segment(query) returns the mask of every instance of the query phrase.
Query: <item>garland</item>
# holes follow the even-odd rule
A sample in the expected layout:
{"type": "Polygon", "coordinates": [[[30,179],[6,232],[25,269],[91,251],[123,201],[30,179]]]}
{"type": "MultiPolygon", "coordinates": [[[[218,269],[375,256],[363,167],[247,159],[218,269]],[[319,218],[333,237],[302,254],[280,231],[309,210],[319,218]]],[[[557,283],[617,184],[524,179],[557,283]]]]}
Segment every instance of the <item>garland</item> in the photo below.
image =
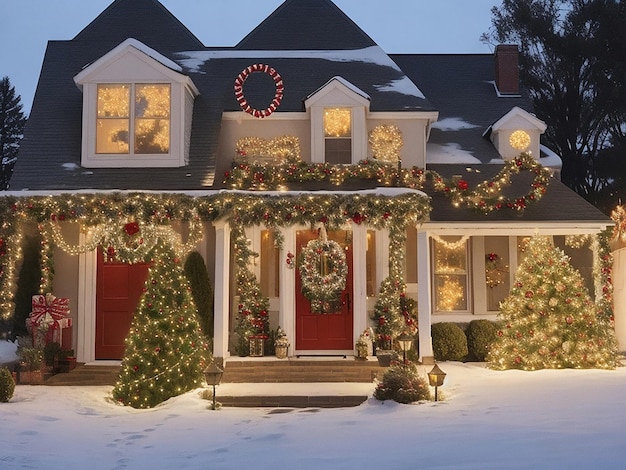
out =
{"type": "Polygon", "coordinates": [[[289,183],[298,183],[310,181],[329,181],[338,186],[350,179],[376,180],[382,186],[398,186],[423,190],[427,181],[431,181],[435,191],[442,192],[448,196],[455,207],[463,206],[486,214],[500,209],[524,210],[528,205],[541,199],[551,178],[551,172],[527,154],[522,154],[518,157],[506,162],[496,176],[477,185],[474,189],[470,189],[468,181],[456,176],[446,181],[438,172],[416,168],[397,168],[379,160],[363,160],[354,165],[334,165],[326,163],[312,164],[304,162],[282,164],[274,166],[263,165],[235,164],[224,176],[224,183],[233,189],[264,190],[275,190],[289,183]],[[512,177],[522,172],[528,172],[534,175],[527,193],[517,197],[508,198],[503,195],[503,190],[511,185],[512,177]]]}
{"type": "Polygon", "coordinates": [[[299,269],[302,285],[302,293],[311,303],[311,311],[318,313],[327,313],[335,311],[334,305],[339,299],[340,294],[345,288],[348,269],[345,252],[337,242],[327,239],[326,231],[323,224],[320,231],[320,238],[309,241],[299,257],[299,269]]]}
{"type": "Polygon", "coordinates": [[[500,256],[494,252],[490,252],[485,257],[485,269],[486,283],[488,287],[493,288],[505,283],[508,272],[508,266],[503,265],[500,256]]]}
{"type": "Polygon", "coordinates": [[[257,118],[264,118],[272,114],[278,107],[282,101],[284,90],[284,86],[281,75],[275,69],[267,65],[261,64],[253,64],[242,71],[235,80],[234,91],[236,99],[243,111],[257,118]],[[243,91],[243,86],[249,75],[256,72],[262,72],[267,74],[274,80],[276,90],[275,95],[270,105],[265,110],[259,110],[251,107],[245,97],[243,91]]]}

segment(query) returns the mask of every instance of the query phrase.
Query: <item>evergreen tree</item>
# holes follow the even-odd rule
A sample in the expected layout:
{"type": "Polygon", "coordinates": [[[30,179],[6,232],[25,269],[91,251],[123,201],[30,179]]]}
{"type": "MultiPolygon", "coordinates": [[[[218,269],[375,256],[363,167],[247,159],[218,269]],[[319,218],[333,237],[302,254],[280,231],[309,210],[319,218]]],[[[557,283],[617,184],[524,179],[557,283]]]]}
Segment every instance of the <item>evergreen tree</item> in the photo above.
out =
{"type": "MultiPolygon", "coordinates": [[[[624,119],[626,115],[626,41],[622,32],[626,26],[626,3],[618,0],[503,0],[501,6],[492,8],[492,30],[482,36],[485,42],[518,44],[521,52],[519,61],[522,82],[530,94],[536,115],[549,124],[544,137],[549,146],[557,152],[563,160],[562,181],[594,204],[598,202],[598,193],[609,187],[614,198],[624,195],[625,187],[617,188],[610,174],[603,170],[608,166],[603,162],[612,156],[605,150],[612,147],[625,148],[624,119]]],[[[617,170],[623,173],[621,164],[611,166],[613,174],[617,170]]]]}
{"type": "Polygon", "coordinates": [[[0,80],[0,178],[0,190],[6,190],[8,186],[18,154],[19,145],[22,138],[26,119],[22,111],[21,97],[15,93],[15,89],[11,85],[8,77],[5,77],[0,80]]]}
{"type": "Polygon", "coordinates": [[[172,249],[160,240],[153,252],[149,273],[140,303],[135,313],[129,334],[126,340],[126,348],[119,379],[113,390],[113,396],[118,402],[137,408],[151,408],[168,399],[200,386],[209,356],[208,348],[197,317],[189,286],[184,274],[180,260],[176,257],[172,249]]]}
{"type": "Polygon", "coordinates": [[[209,339],[213,338],[214,323],[213,312],[213,291],[204,259],[197,251],[193,251],[188,256],[185,262],[184,268],[185,274],[190,284],[192,296],[195,304],[198,310],[198,317],[205,335],[209,339]]]}
{"type": "Polygon", "coordinates": [[[37,235],[29,236],[24,236],[22,251],[22,264],[19,272],[14,301],[15,303],[15,312],[13,318],[12,336],[24,336],[28,334],[26,325],[26,321],[32,310],[32,295],[45,294],[45,292],[40,292],[40,286],[42,274],[41,263],[41,236],[37,235]]]}
{"type": "Polygon", "coordinates": [[[501,302],[500,315],[505,326],[497,332],[497,337],[488,354],[489,365],[495,369],[514,369],[533,370],[547,368],[615,368],[618,364],[617,346],[611,319],[591,299],[584,285],[584,281],[580,273],[572,267],[563,251],[553,246],[547,237],[534,237],[527,245],[525,256],[517,271],[514,285],[509,295],[501,302]]]}

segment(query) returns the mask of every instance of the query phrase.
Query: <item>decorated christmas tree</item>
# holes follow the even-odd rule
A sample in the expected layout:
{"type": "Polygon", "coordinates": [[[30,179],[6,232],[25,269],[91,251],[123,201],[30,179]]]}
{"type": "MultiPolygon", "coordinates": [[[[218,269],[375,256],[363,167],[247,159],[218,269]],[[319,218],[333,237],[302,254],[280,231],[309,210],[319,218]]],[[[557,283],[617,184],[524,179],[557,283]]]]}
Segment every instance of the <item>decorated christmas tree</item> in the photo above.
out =
{"type": "Polygon", "coordinates": [[[189,288],[180,260],[166,243],[160,239],[153,251],[148,277],[140,303],[135,313],[129,334],[126,340],[126,348],[118,381],[113,390],[113,398],[123,404],[138,408],[151,408],[168,399],[200,386],[209,355],[208,346],[203,336],[189,288]]]}
{"type": "Polygon", "coordinates": [[[617,366],[617,347],[611,318],[594,303],[586,289],[581,274],[570,265],[569,259],[563,251],[553,246],[547,237],[535,237],[527,244],[525,256],[516,273],[516,279],[510,293],[501,303],[500,314],[503,324],[488,355],[490,366],[495,369],[514,369],[533,370],[547,368],[598,368],[609,369],[617,366]]]}

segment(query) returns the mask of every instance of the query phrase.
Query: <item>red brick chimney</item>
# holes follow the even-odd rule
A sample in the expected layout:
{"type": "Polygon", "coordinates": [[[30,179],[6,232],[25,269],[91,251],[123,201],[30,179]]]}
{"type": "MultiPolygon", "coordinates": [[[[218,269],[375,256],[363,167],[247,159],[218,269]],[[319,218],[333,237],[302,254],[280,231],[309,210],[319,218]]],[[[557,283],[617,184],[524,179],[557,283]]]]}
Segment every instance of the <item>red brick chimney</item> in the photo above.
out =
{"type": "Polygon", "coordinates": [[[508,45],[502,44],[496,46],[495,53],[495,79],[497,90],[502,94],[519,94],[519,53],[517,45],[508,45]]]}

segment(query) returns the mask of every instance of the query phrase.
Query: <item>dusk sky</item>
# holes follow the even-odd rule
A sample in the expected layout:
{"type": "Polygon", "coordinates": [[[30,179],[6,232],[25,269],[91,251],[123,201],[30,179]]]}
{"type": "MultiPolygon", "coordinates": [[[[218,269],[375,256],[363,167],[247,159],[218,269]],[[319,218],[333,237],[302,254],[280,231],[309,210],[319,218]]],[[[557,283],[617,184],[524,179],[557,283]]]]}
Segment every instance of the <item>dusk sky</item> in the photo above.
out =
{"type": "MultiPolygon", "coordinates": [[[[334,0],[337,5],[388,53],[492,53],[491,47],[480,42],[479,37],[491,27],[491,7],[501,4],[499,0],[334,0]]],[[[19,0],[6,5],[0,19],[0,77],[8,76],[22,100],[25,113],[29,112],[46,46],[48,40],[70,40],[110,4],[113,0],[19,0]]],[[[281,0],[162,0],[160,1],[207,46],[233,46],[281,4],[281,0]]]]}

